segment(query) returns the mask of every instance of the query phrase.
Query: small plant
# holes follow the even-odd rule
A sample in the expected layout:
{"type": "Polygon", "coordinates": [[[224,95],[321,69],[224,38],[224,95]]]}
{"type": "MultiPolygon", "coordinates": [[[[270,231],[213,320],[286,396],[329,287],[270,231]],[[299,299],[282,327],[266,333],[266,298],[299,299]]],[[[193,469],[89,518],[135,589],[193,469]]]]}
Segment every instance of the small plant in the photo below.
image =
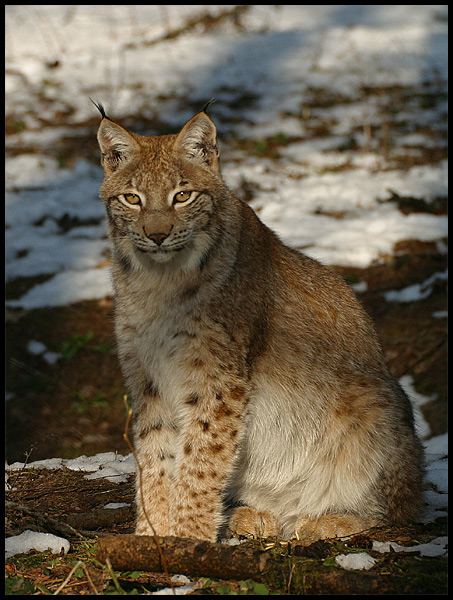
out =
{"type": "Polygon", "coordinates": [[[5,595],[27,595],[35,593],[35,586],[23,577],[19,576],[15,576],[11,577],[7,576],[5,579],[5,595]]]}
{"type": "Polygon", "coordinates": [[[74,396],[78,399],[72,402],[71,407],[76,410],[80,414],[84,414],[89,408],[94,407],[104,407],[108,404],[106,400],[104,400],[105,396],[105,393],[101,392],[95,395],[93,399],[86,398],[80,392],[75,391],[74,396]]]}
{"type": "Polygon", "coordinates": [[[76,334],[68,340],[61,343],[59,350],[65,359],[69,359],[74,357],[87,343],[93,339],[94,334],[91,330],[84,335],[76,334]]]}
{"type": "MultiPolygon", "coordinates": [[[[58,350],[65,359],[71,359],[82,349],[86,347],[88,343],[92,341],[94,337],[93,331],[88,331],[85,335],[77,334],[73,335],[70,339],[63,342],[59,345],[58,350]]],[[[113,350],[113,346],[106,344],[89,345],[87,349],[104,353],[108,353],[113,350]]]]}
{"type": "Polygon", "coordinates": [[[254,581],[250,579],[238,581],[238,585],[239,587],[227,584],[223,584],[216,587],[216,593],[223,595],[269,595],[270,593],[267,585],[263,583],[259,583],[254,581]]]}

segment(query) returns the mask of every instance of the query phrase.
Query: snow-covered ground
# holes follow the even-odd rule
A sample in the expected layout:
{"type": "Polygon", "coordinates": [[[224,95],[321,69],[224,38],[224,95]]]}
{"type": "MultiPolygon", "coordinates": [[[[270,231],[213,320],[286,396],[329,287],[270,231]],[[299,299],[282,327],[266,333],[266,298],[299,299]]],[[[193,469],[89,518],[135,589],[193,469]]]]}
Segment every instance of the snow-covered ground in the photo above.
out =
{"type": "MultiPolygon", "coordinates": [[[[66,305],[111,294],[104,208],[97,195],[102,178],[101,167],[83,158],[67,167],[53,150],[63,138],[76,140],[92,131],[86,123],[97,116],[89,97],[103,102],[109,115],[117,119],[139,116],[150,122],[160,121],[176,132],[210,98],[217,99],[210,112],[218,126],[224,179],[235,190],[253,189],[252,207],[287,243],[328,264],[366,267],[393,253],[395,243],[405,240],[434,241],[443,254],[448,220],[444,214],[400,211],[394,196],[417,198],[429,203],[447,195],[447,163],[435,158],[435,150],[446,146],[447,5],[251,5],[233,13],[234,5],[6,5],[6,117],[11,131],[6,140],[6,282],[22,277],[48,276],[31,286],[21,297],[6,301],[8,306],[29,309],[66,305]],[[281,141],[276,157],[262,150],[276,138],[281,141]],[[197,17],[199,23],[171,36],[197,17]],[[200,19],[207,11],[218,20],[200,19]],[[389,139],[388,122],[393,122],[389,139]]],[[[445,505],[447,436],[431,439],[428,479],[437,485],[427,496],[431,520],[445,505]]],[[[438,273],[425,282],[386,295],[386,301],[413,301],[428,294],[436,277],[444,279],[447,273],[438,273]]],[[[83,468],[97,473],[105,455],[87,458],[83,468]]],[[[131,459],[109,458],[109,468],[133,468],[131,459]]],[[[403,381],[416,404],[424,402],[411,387],[411,379],[403,381]]],[[[430,435],[420,416],[419,427],[430,435]]]]}
{"type": "MultiPolygon", "coordinates": [[[[97,195],[102,176],[100,167],[80,159],[73,168],[63,168],[51,150],[59,138],[80,135],[84,122],[97,113],[88,96],[102,101],[112,116],[138,115],[151,119],[158,117],[176,131],[209,97],[217,98],[211,113],[224,140],[223,175],[232,188],[239,188],[244,181],[255,189],[253,208],[285,241],[328,264],[366,266],[391,252],[395,243],[408,239],[439,241],[446,236],[447,216],[423,213],[401,214],[395,202],[384,202],[395,194],[430,200],[447,194],[447,163],[440,161],[403,170],[377,150],[384,136],[386,119],[397,109],[399,121],[410,123],[402,132],[392,131],[392,155],[416,154],[442,143],[443,117],[446,113],[447,41],[447,5],[398,5],[252,6],[241,16],[241,28],[224,19],[225,24],[212,29],[199,27],[166,40],[161,38],[207,10],[207,5],[132,6],[12,5],[6,6],[6,112],[16,133],[7,137],[6,184],[6,281],[19,277],[50,276],[7,305],[29,309],[103,297],[112,291],[105,257],[108,246],[103,207],[97,195]],[[276,160],[254,156],[228,143],[232,137],[243,142],[285,135],[286,144],[276,160]],[[438,99],[432,106],[421,106],[412,99],[395,108],[387,90],[399,86],[413,87],[415,99],[422,89],[438,99]],[[363,152],[344,150],[352,138],[363,152]],[[313,135],[313,126],[328,125],[327,131],[313,135]],[[62,218],[73,222],[73,226],[62,229],[62,218]],[[367,96],[365,89],[378,91],[367,96]]],[[[209,13],[219,15],[234,7],[209,5],[209,13]]]]}

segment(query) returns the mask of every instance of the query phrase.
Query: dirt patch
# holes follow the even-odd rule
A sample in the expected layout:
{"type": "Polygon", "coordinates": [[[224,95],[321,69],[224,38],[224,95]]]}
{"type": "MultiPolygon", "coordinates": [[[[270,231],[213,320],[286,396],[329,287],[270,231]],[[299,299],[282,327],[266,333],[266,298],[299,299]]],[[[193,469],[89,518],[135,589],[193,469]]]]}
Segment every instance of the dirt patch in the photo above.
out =
{"type": "Polygon", "coordinates": [[[10,311],[6,327],[6,349],[7,365],[6,388],[11,397],[6,404],[6,456],[9,462],[39,459],[53,457],[70,458],[84,454],[90,455],[107,451],[129,452],[123,437],[126,412],[122,398],[126,391],[116,355],[113,331],[113,304],[110,299],[99,301],[82,302],[68,307],[27,311],[10,311]],[[54,366],[45,361],[43,354],[33,356],[27,348],[31,339],[40,342],[49,350],[62,355],[54,366]]]}

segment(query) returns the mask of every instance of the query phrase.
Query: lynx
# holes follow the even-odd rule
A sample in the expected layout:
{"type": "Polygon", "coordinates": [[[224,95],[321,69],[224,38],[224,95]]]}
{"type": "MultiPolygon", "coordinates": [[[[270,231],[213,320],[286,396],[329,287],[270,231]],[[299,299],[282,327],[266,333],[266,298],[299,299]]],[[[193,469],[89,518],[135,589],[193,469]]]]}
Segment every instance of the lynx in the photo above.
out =
{"type": "Polygon", "coordinates": [[[220,173],[216,127],[204,109],[189,120],[178,134],[147,137],[131,133],[110,119],[99,104],[102,117],[98,133],[104,176],[101,193],[106,209],[113,250],[112,267],[116,309],[115,324],[120,364],[133,399],[133,442],[142,473],[137,484],[137,535],[171,535],[215,541],[220,535],[295,536],[307,543],[320,539],[346,535],[389,523],[405,523],[417,517],[421,508],[422,446],[415,432],[411,403],[387,368],[373,324],[350,289],[338,275],[311,258],[284,245],[247,204],[236,197],[225,184],[220,173]]]}

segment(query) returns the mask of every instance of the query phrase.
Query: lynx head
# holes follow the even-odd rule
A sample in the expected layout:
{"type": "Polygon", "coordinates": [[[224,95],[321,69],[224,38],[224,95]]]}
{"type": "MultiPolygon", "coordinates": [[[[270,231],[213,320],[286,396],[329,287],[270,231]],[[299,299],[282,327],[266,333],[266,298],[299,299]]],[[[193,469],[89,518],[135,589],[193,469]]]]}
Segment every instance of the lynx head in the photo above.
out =
{"type": "Polygon", "coordinates": [[[98,140],[101,152],[101,162],[104,169],[104,181],[101,188],[101,194],[106,206],[111,236],[113,240],[116,254],[124,264],[147,264],[170,261],[178,255],[193,252],[200,256],[206,251],[214,214],[216,202],[225,195],[225,188],[219,171],[219,155],[215,126],[204,110],[190,119],[178,134],[155,136],[143,136],[131,133],[107,117],[102,105],[97,105],[102,116],[98,132],[98,140]]]}

